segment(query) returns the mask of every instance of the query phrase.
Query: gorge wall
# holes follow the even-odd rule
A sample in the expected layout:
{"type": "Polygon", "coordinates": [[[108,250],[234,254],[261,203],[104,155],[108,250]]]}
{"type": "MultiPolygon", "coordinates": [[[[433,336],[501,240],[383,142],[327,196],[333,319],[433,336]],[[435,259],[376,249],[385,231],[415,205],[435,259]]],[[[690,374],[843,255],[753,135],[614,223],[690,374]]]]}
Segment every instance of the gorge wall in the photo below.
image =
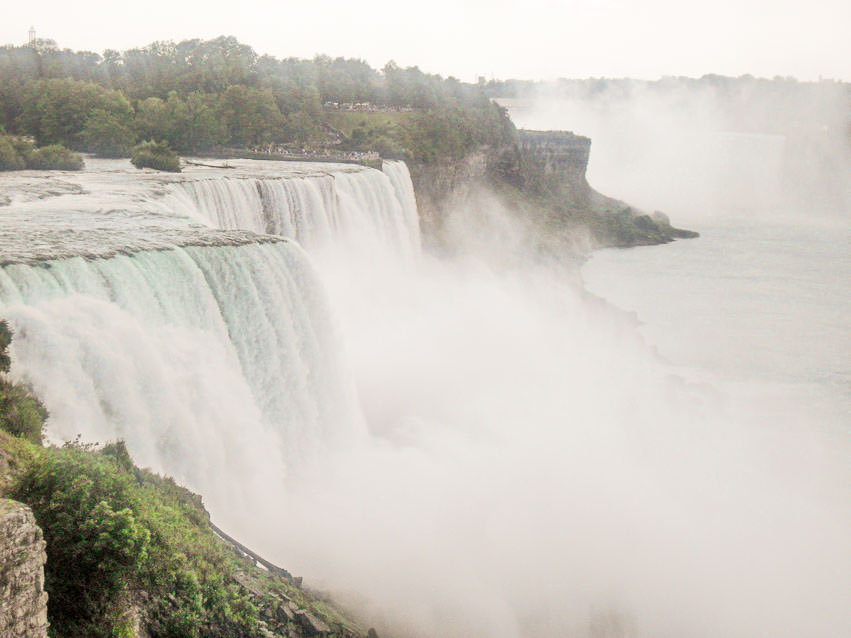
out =
{"type": "Polygon", "coordinates": [[[44,591],[44,564],[46,560],[45,547],[41,529],[37,526],[31,510],[23,504],[0,498],[0,636],[7,638],[46,638],[48,625],[47,618],[47,595],[44,591]]]}
{"type": "Polygon", "coordinates": [[[574,255],[594,248],[610,246],[629,246],[664,243],[679,237],[693,237],[695,233],[674,228],[666,216],[658,211],[651,215],[595,191],[587,182],[586,173],[590,157],[591,139],[568,131],[517,130],[517,144],[501,148],[481,147],[461,158],[447,158],[431,164],[412,164],[411,170],[424,238],[437,247],[447,243],[447,220],[455,214],[477,213],[494,204],[493,198],[481,197],[484,193],[495,194],[505,209],[525,226],[533,229],[534,243],[550,252],[574,255]]]}
{"type": "Polygon", "coordinates": [[[537,190],[568,187],[580,191],[585,191],[588,187],[586,179],[586,172],[590,155],[591,139],[565,131],[542,131],[518,130],[521,163],[520,167],[524,185],[537,190]]]}

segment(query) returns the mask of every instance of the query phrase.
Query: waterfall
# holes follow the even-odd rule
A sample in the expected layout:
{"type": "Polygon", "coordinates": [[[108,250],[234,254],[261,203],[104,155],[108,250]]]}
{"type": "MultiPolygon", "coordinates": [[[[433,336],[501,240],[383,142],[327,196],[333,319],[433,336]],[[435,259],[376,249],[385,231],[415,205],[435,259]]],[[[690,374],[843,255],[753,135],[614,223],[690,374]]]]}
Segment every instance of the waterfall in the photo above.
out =
{"type": "Polygon", "coordinates": [[[280,241],[236,246],[191,246],[90,260],[75,258],[46,261],[40,265],[13,264],[0,268],[0,308],[16,334],[12,346],[14,377],[31,385],[50,411],[49,436],[61,440],[105,441],[123,437],[138,462],[168,474],[205,495],[215,513],[237,521],[245,491],[262,490],[272,482],[282,485],[286,470],[335,445],[355,441],[363,431],[352,384],[339,361],[339,347],[321,287],[299,246],[280,241]]]}
{"type": "Polygon", "coordinates": [[[206,495],[215,514],[232,511],[236,522],[245,491],[277,483],[320,452],[357,440],[365,430],[354,387],[346,367],[323,286],[299,245],[270,235],[293,238],[310,250],[416,259],[420,249],[416,204],[405,163],[385,162],[384,172],[361,167],[237,161],[235,170],[193,169],[179,176],[136,172],[113,161],[95,161],[91,171],[42,182],[15,175],[1,178],[9,203],[0,209],[0,316],[9,320],[16,334],[12,347],[14,378],[31,384],[51,413],[47,434],[54,440],[103,441],[124,438],[136,459],[206,495]]]}
{"type": "MultiPolygon", "coordinates": [[[[169,475],[202,494],[215,522],[277,563],[337,591],[357,591],[356,609],[388,618],[380,633],[495,638],[614,635],[776,637],[847,635],[847,500],[846,437],[820,418],[807,386],[800,404],[793,388],[722,379],[665,362],[646,345],[631,320],[584,293],[564,273],[535,259],[497,268],[478,258],[420,259],[415,200],[405,164],[389,162],[380,170],[237,160],[233,169],[191,169],[180,176],[131,171],[114,163],[79,174],[0,176],[5,205],[0,204],[0,316],[12,322],[12,380],[29,383],[51,411],[47,435],[56,440],[103,441],[122,437],[137,462],[169,475]]],[[[485,233],[497,255],[506,249],[498,238],[520,236],[496,211],[485,233]]],[[[753,288],[782,300],[783,285],[753,288]]]]}
{"type": "Polygon", "coordinates": [[[409,173],[404,162],[384,162],[384,172],[366,168],[348,168],[306,175],[262,176],[240,174],[209,179],[184,179],[170,184],[168,201],[172,207],[215,228],[248,230],[293,238],[309,250],[333,246],[337,248],[345,246],[360,253],[389,248],[407,260],[416,258],[420,250],[420,241],[416,203],[409,173]]]}

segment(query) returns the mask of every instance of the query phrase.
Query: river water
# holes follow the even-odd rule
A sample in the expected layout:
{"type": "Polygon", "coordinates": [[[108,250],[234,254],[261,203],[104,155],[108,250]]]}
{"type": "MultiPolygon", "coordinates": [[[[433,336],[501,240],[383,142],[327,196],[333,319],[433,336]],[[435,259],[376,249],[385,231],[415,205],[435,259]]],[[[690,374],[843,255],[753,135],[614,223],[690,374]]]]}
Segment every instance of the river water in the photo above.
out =
{"type": "Polygon", "coordinates": [[[822,414],[819,420],[848,425],[848,403],[851,396],[851,341],[848,322],[851,315],[851,229],[846,225],[808,225],[791,221],[779,222],[727,219],[708,222],[700,226],[701,238],[660,246],[597,251],[582,270],[588,289],[621,308],[636,313],[642,335],[669,362],[710,373],[716,382],[722,379],[765,392],[772,391],[822,414]]]}

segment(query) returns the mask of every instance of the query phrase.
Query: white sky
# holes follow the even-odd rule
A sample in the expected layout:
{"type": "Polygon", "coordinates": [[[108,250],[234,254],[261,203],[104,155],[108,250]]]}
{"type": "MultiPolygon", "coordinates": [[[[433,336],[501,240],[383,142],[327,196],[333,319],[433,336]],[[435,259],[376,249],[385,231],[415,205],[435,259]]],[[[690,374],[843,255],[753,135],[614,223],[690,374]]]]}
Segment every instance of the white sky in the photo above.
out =
{"type": "Polygon", "coordinates": [[[42,1],[22,2],[3,0],[0,6],[0,43],[25,43],[29,26],[35,26],[38,36],[56,39],[60,46],[102,52],[105,48],[126,49],[159,40],[233,35],[259,52],[282,57],[312,57],[315,53],[363,58],[378,68],[391,59],[404,66],[418,65],[422,70],[472,80],[478,75],[497,78],[548,79],[559,77],[631,77],[655,79],[663,75],[750,74],[759,76],[792,75],[800,79],[837,78],[851,81],[851,0],[717,0],[697,3],[684,0],[457,0],[419,0],[412,2],[381,0],[207,0],[137,0],[131,3],[108,0],[42,1]]]}

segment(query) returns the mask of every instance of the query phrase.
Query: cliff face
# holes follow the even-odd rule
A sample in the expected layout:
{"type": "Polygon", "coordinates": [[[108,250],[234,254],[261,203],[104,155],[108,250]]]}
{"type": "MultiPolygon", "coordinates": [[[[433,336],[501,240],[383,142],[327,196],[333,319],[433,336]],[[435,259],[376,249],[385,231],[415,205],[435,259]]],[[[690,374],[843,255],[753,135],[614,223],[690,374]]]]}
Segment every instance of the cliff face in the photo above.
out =
{"type": "Polygon", "coordinates": [[[586,172],[590,156],[591,139],[566,131],[540,131],[518,130],[516,146],[495,149],[483,147],[459,160],[445,159],[432,164],[410,166],[415,188],[423,233],[433,243],[440,245],[446,240],[443,231],[447,218],[462,209],[481,207],[481,193],[486,191],[501,196],[506,209],[512,211],[525,224],[538,228],[539,244],[549,246],[549,250],[576,252],[577,247],[631,246],[664,243],[678,237],[693,237],[697,234],[673,228],[667,217],[659,212],[649,215],[597,192],[587,183],[586,172]]]}
{"type": "Polygon", "coordinates": [[[537,190],[543,190],[566,187],[579,191],[587,189],[586,172],[590,155],[591,139],[564,131],[540,131],[518,130],[521,170],[524,186],[537,190]]]}
{"type": "Polygon", "coordinates": [[[447,209],[456,200],[468,192],[472,186],[485,183],[488,172],[488,150],[483,148],[459,160],[448,160],[427,164],[412,164],[409,168],[415,192],[422,231],[426,237],[433,237],[438,233],[447,215],[447,209]]]}
{"type": "Polygon", "coordinates": [[[47,638],[47,595],[44,591],[44,564],[46,560],[45,547],[41,529],[37,526],[31,510],[23,504],[0,498],[0,636],[7,638],[47,638]]]}

